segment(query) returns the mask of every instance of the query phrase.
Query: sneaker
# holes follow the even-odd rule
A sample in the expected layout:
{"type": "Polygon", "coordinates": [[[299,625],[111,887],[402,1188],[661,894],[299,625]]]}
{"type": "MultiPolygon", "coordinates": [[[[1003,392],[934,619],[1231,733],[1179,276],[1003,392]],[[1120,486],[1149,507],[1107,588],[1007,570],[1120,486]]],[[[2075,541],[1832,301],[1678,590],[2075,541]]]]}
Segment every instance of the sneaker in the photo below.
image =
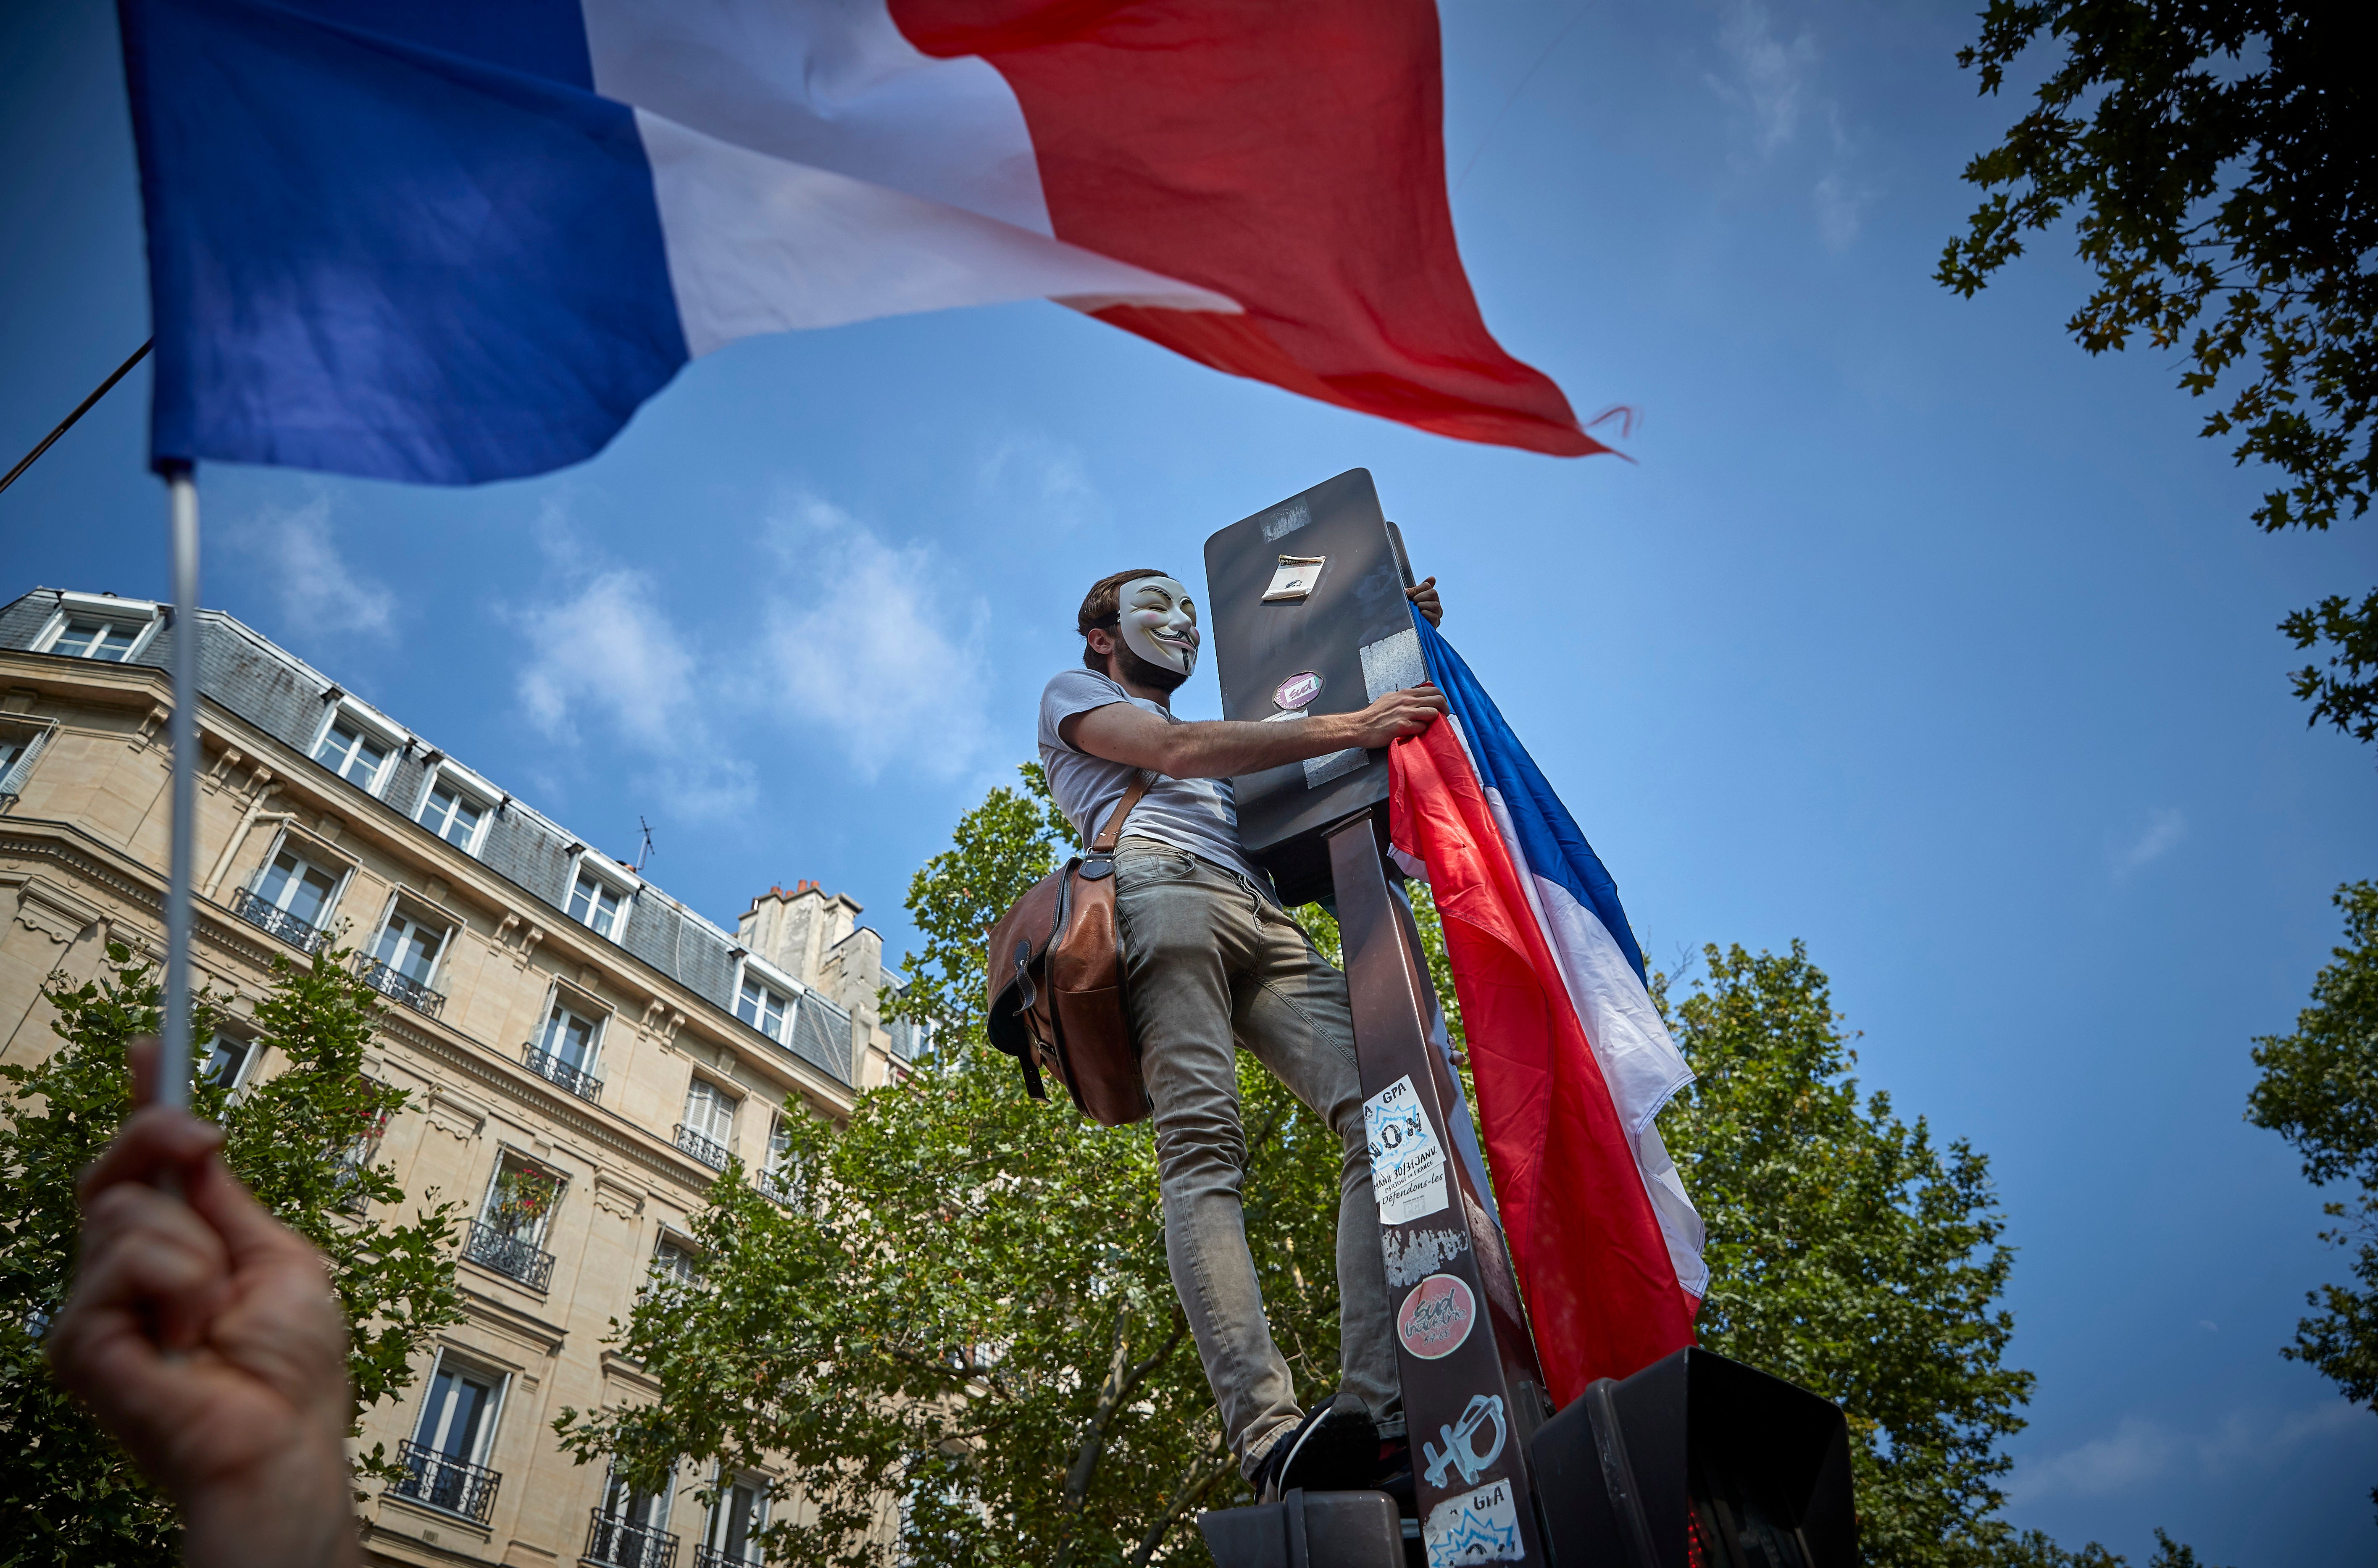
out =
{"type": "Polygon", "coordinates": [[[1299,1425],[1275,1442],[1261,1460],[1255,1478],[1259,1502],[1276,1502],[1289,1490],[1358,1490],[1370,1484],[1378,1470],[1380,1438],[1366,1410],[1354,1399],[1334,1396],[1307,1414],[1299,1425]]]}

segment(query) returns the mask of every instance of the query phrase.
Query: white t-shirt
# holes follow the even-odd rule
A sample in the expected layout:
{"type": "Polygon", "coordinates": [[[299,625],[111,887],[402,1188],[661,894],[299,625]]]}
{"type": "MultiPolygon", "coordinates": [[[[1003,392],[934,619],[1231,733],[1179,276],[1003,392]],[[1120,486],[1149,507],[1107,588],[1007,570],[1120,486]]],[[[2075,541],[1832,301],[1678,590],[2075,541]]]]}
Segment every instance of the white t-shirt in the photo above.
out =
{"type": "MultiPolygon", "coordinates": [[[[1113,679],[1082,667],[1061,672],[1047,684],[1040,703],[1038,737],[1039,754],[1054,799],[1087,844],[1139,772],[1129,765],[1107,760],[1065,744],[1060,727],[1068,717],[1123,701],[1173,724],[1185,723],[1154,701],[1134,697],[1113,679]]],[[[1250,879],[1268,892],[1270,879],[1249,860],[1240,842],[1232,787],[1228,779],[1178,779],[1159,774],[1124,825],[1126,832],[1155,839],[1250,879]]]]}

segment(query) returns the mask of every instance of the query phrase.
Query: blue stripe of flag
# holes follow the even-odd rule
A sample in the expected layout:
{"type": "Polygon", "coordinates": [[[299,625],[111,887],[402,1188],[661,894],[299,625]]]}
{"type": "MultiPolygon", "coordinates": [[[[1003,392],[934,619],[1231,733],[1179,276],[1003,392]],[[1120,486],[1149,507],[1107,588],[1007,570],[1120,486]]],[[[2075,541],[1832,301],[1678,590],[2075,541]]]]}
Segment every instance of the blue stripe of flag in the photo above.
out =
{"type": "Polygon", "coordinates": [[[1560,799],[1471,671],[1442,636],[1414,609],[1413,617],[1431,679],[1447,697],[1451,712],[1459,719],[1484,784],[1501,795],[1530,870],[1561,885],[1602,921],[1637,974],[1649,985],[1643,956],[1624,914],[1614,880],[1560,799]]]}

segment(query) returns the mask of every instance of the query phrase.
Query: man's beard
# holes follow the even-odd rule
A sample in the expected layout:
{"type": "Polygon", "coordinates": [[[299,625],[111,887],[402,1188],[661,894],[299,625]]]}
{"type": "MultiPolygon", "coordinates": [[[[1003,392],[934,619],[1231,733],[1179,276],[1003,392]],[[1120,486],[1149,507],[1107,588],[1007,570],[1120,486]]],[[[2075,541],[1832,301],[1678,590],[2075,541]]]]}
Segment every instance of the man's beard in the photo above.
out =
{"type": "Polygon", "coordinates": [[[1169,694],[1186,681],[1188,675],[1146,659],[1123,642],[1118,641],[1115,648],[1119,673],[1129,683],[1152,688],[1169,694]]]}

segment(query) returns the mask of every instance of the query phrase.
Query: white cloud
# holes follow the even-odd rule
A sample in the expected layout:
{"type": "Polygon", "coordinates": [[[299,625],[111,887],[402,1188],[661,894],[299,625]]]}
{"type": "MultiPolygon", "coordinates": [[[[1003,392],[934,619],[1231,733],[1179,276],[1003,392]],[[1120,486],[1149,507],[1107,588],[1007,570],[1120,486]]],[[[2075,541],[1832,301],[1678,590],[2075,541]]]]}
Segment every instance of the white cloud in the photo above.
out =
{"type": "Polygon", "coordinates": [[[539,731],[567,745],[617,744],[657,765],[653,779],[679,813],[695,818],[727,814],[749,804],[756,794],[751,764],[723,754],[715,743],[697,680],[702,659],[660,604],[655,585],[642,572],[610,569],[580,581],[572,592],[516,616],[532,650],[515,687],[523,709],[539,731]]]}
{"type": "Polygon", "coordinates": [[[2233,1474],[2241,1468],[2271,1470],[2287,1462],[2297,1448],[2331,1438],[2363,1418],[2361,1408],[2340,1399],[2289,1412],[2233,1412],[2213,1428],[2192,1434],[2139,1417],[2125,1417],[2113,1434],[2040,1458],[2020,1460],[2008,1487],[2010,1501],[2023,1506],[2054,1496],[2096,1497],[2132,1489],[2179,1471],[2210,1477],[2233,1474]]]}
{"type": "Polygon", "coordinates": [[[773,605],[762,656],[778,701],[788,715],[828,732],[859,773],[872,779],[895,760],[939,780],[965,772],[986,740],[984,718],[987,605],[956,592],[936,554],[919,545],[894,548],[837,507],[813,497],[799,497],[775,520],[773,534],[782,554],[803,563],[805,582],[773,605]]]}
{"type": "Polygon", "coordinates": [[[331,498],[324,494],[294,509],[264,511],[231,531],[234,545],[257,562],[273,591],[283,623],[298,635],[385,638],[393,631],[395,599],[388,589],[356,576],[339,553],[330,522],[331,498]]]}
{"type": "Polygon", "coordinates": [[[1719,44],[1732,68],[1730,77],[1707,78],[1721,97],[1747,110],[1761,155],[1771,154],[1794,138],[1802,114],[1818,51],[1805,30],[1787,42],[1775,36],[1767,9],[1756,0],[1737,0],[1720,29],[1719,44]]]}
{"type": "Polygon", "coordinates": [[[1819,181],[1811,194],[1820,239],[1829,250],[1839,252],[1846,249],[1855,240],[1862,225],[1863,210],[1872,193],[1852,183],[1838,168],[1819,181]]]}
{"type": "Polygon", "coordinates": [[[1037,536],[1069,530],[1081,523],[1104,518],[1104,500],[1089,476],[1087,461],[1077,448],[1037,435],[1024,434],[1004,437],[987,454],[978,473],[979,488],[1001,511],[1027,524],[1037,536]]]}
{"type": "Polygon", "coordinates": [[[2185,837],[2186,829],[2185,814],[2177,807],[2160,808],[2153,813],[2144,829],[2132,840],[2113,853],[2113,874],[2116,880],[2122,881],[2165,856],[2185,837]]]}

